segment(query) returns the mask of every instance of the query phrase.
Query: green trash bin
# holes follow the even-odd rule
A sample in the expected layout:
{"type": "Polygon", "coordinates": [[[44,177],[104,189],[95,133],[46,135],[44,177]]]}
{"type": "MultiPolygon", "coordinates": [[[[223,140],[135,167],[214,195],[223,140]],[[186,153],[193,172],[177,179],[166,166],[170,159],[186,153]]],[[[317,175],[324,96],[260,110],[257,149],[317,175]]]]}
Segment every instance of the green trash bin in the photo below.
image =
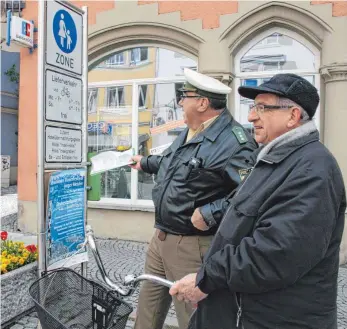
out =
{"type": "MultiPolygon", "coordinates": [[[[97,174],[92,176],[90,175],[91,167],[91,166],[88,167],[87,182],[87,186],[90,186],[91,188],[87,193],[87,200],[90,201],[100,201],[101,183],[101,174],[97,174]]],[[[92,157],[98,154],[97,152],[88,152],[87,156],[89,163],[91,158],[92,157]]]]}

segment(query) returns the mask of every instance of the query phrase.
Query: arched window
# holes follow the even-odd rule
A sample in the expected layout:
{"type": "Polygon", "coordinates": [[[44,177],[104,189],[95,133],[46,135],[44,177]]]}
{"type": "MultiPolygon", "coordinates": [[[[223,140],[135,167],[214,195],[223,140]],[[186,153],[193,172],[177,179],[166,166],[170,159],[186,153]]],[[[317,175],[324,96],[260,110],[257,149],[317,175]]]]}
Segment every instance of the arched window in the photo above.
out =
{"type": "MultiPolygon", "coordinates": [[[[320,54],[318,49],[297,33],[281,28],[271,28],[253,38],[246,44],[242,47],[235,57],[235,73],[236,77],[234,86],[235,94],[235,119],[250,129],[252,128],[247,119],[249,109],[249,105],[253,100],[246,99],[240,96],[237,91],[238,87],[242,85],[257,86],[269,79],[274,75],[280,73],[293,73],[302,76],[315,85],[319,92],[320,86],[319,70],[320,64],[320,54]]],[[[319,107],[314,118],[318,130],[320,127],[320,113],[319,107]]]]}
{"type": "MultiPolygon", "coordinates": [[[[88,75],[89,82],[88,113],[88,151],[96,153],[108,150],[117,150],[121,151],[133,149],[135,153],[146,156],[152,154],[159,154],[167,148],[184,128],[183,113],[176,100],[176,91],[184,84],[183,68],[188,67],[196,70],[197,64],[196,60],[178,52],[162,48],[141,46],[117,51],[100,62],[88,75]]],[[[127,166],[101,173],[101,203],[141,208],[153,205],[151,193],[154,183],[152,175],[132,170],[127,166]]]]}

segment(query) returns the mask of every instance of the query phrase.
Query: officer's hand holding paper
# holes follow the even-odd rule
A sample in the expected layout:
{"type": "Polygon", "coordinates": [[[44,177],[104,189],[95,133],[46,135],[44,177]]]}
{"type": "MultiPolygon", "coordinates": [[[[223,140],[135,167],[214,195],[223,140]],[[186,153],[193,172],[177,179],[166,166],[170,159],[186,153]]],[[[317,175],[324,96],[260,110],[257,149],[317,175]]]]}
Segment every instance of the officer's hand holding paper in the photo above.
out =
{"type": "Polygon", "coordinates": [[[136,156],[132,156],[130,160],[129,166],[133,169],[140,170],[142,170],[141,165],[141,159],[144,157],[140,155],[134,155],[136,156]]]}
{"type": "Polygon", "coordinates": [[[90,175],[93,175],[113,169],[129,165],[133,163],[131,159],[133,155],[133,149],[128,150],[123,152],[115,151],[108,151],[102,152],[91,158],[92,167],[90,175]]]}

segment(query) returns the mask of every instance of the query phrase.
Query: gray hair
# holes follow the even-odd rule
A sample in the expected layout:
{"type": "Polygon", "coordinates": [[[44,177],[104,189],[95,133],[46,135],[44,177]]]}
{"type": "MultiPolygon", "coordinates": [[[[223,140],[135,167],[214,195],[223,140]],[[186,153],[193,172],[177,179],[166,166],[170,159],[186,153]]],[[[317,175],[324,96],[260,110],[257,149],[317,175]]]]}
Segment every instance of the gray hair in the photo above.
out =
{"type": "Polygon", "coordinates": [[[299,105],[293,101],[287,98],[282,97],[278,97],[278,105],[286,107],[287,106],[291,106],[299,108],[301,112],[301,118],[300,122],[303,123],[310,121],[311,119],[306,111],[299,105]]]}

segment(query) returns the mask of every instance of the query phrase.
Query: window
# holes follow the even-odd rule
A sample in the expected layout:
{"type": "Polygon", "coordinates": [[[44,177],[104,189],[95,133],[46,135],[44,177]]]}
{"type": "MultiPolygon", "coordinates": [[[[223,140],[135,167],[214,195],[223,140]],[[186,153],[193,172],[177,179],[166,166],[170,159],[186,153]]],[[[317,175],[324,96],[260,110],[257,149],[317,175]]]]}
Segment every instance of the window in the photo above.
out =
{"type": "Polygon", "coordinates": [[[139,108],[142,108],[146,106],[147,89],[147,85],[141,85],[139,88],[139,108]]]}
{"type": "Polygon", "coordinates": [[[94,113],[96,112],[97,104],[97,89],[89,89],[88,92],[88,113],[94,113]]]}
{"type": "Polygon", "coordinates": [[[184,87],[182,86],[185,84],[181,83],[175,83],[175,97],[176,95],[175,102],[175,106],[179,107],[179,103],[181,99],[181,92],[179,90],[184,87]]]}
{"type": "Polygon", "coordinates": [[[105,62],[106,66],[113,66],[120,65],[124,64],[124,52],[120,52],[122,53],[118,53],[114,55],[113,55],[106,60],[105,62]]]}
{"type": "Polygon", "coordinates": [[[279,44],[279,38],[283,36],[278,33],[275,33],[271,35],[263,40],[263,44],[270,45],[274,45],[279,44]]]}
{"type": "Polygon", "coordinates": [[[113,87],[107,89],[107,107],[120,107],[125,105],[124,96],[124,87],[113,87]]]}
{"type": "MultiPolygon", "coordinates": [[[[319,65],[320,55],[318,50],[305,39],[293,32],[279,28],[272,28],[251,39],[251,41],[243,46],[239,53],[235,57],[235,69],[236,75],[235,84],[233,90],[237,90],[239,85],[257,86],[263,83],[269,79],[274,75],[280,73],[293,73],[304,77],[319,89],[319,65]]],[[[247,106],[254,101],[241,97],[236,91],[235,96],[235,116],[238,121],[246,127],[250,129],[251,126],[247,120],[249,107],[247,106]]],[[[318,108],[315,118],[316,125],[319,127],[319,110],[318,108]]]]}
{"type": "Polygon", "coordinates": [[[148,48],[142,47],[140,48],[135,48],[130,50],[130,64],[136,64],[148,60],[148,48]]]}
{"type": "MultiPolygon", "coordinates": [[[[183,55],[175,57],[175,52],[165,49],[150,47],[137,47],[123,51],[125,64],[132,60],[137,63],[147,61],[146,65],[138,69],[132,69],[126,65],[112,70],[101,70],[97,68],[89,72],[89,90],[94,90],[105,102],[88,115],[88,152],[98,152],[106,150],[120,150],[133,149],[135,153],[144,155],[161,154],[175,139],[185,126],[183,119],[183,112],[176,102],[176,90],[184,84],[181,67],[197,67],[196,61],[183,55]]],[[[101,195],[100,205],[104,202],[116,205],[146,208],[153,206],[152,197],[152,189],[154,185],[154,176],[133,170],[127,166],[111,170],[100,175],[101,195]]],[[[117,61],[113,56],[108,63],[113,63],[117,61]]]]}

